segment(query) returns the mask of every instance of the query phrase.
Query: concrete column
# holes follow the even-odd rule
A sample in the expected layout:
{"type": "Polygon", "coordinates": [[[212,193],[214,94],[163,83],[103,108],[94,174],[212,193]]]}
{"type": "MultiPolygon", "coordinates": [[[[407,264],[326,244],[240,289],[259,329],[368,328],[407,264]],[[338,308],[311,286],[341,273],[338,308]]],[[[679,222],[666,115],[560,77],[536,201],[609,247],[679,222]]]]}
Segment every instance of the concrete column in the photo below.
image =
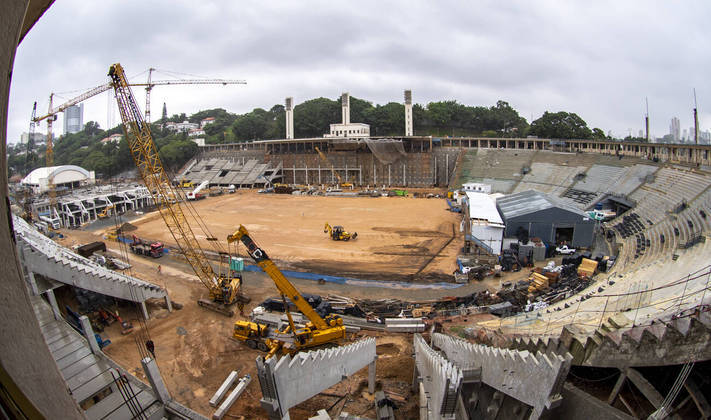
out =
{"type": "Polygon", "coordinates": [[[172,305],[171,300],[166,289],[166,294],[165,299],[166,305],[169,312],[172,312],[172,305]]]}
{"type": "Polygon", "coordinates": [[[149,319],[149,316],[145,302],[144,300],[140,305],[143,313],[144,319],[147,320],[149,319]]]}
{"type": "Polygon", "coordinates": [[[376,365],[377,355],[376,357],[368,366],[368,391],[370,394],[374,394],[375,390],[376,374],[376,365]]]}
{"type": "Polygon", "coordinates": [[[80,317],[80,322],[86,338],[88,342],[91,349],[92,353],[99,355],[100,351],[98,344],[94,335],[93,329],[89,320],[87,316],[84,315],[80,317]]]}
{"type": "Polygon", "coordinates": [[[58,306],[55,295],[52,289],[46,291],[46,294],[56,320],[61,320],[62,318],[61,313],[58,306]]]}
{"type": "Polygon", "coordinates": [[[405,110],[405,136],[413,136],[413,123],[412,98],[412,94],[411,90],[404,90],[405,110]]]}
{"type": "Polygon", "coordinates": [[[293,104],[293,97],[287,97],[285,105],[286,111],[286,139],[294,139],[293,104]]]}
{"type": "Polygon", "coordinates": [[[349,92],[348,94],[347,92],[342,94],[341,98],[342,102],[342,124],[350,124],[350,101],[349,92]]]}
{"type": "Polygon", "coordinates": [[[37,285],[34,273],[33,272],[28,270],[26,264],[25,267],[27,269],[29,282],[30,287],[33,295],[35,296],[39,295],[39,291],[37,285]]]}
{"type": "Polygon", "coordinates": [[[142,366],[151,386],[157,397],[163,404],[167,404],[172,399],[168,390],[164,383],[155,360],[149,357],[147,357],[141,360],[142,366]]]}

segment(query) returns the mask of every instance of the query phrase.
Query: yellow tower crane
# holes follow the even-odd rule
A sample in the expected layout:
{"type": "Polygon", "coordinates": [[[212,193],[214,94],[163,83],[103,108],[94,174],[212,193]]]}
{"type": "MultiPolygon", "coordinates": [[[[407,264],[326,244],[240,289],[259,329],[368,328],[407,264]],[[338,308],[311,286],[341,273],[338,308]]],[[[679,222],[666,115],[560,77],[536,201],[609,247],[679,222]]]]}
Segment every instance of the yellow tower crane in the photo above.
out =
{"type": "MultiPolygon", "coordinates": [[[[55,108],[53,106],[54,93],[50,93],[49,102],[48,113],[39,117],[33,114],[32,121],[36,124],[43,120],[47,120],[46,161],[47,168],[54,166],[52,123],[57,120],[57,114],[64,111],[71,106],[75,105],[97,95],[112,89],[112,83],[107,83],[93,88],[69,100],[55,108]]],[[[146,121],[150,124],[150,92],[154,86],[173,85],[213,85],[246,84],[245,80],[223,79],[186,79],[164,80],[151,80],[152,73],[156,69],[150,68],[147,83],[130,83],[129,86],[141,86],[146,88],[146,121]]],[[[48,181],[48,193],[50,201],[50,217],[53,217],[51,213],[56,205],[56,193],[53,181],[53,176],[51,172],[48,181]]]]}
{"type": "MultiPolygon", "coordinates": [[[[123,124],[123,128],[130,152],[142,179],[150,193],[166,225],[181,251],[199,279],[209,291],[209,300],[202,299],[198,301],[200,305],[229,316],[235,313],[228,307],[235,303],[246,303],[250,300],[241,293],[242,277],[228,269],[225,273],[216,273],[205,252],[199,244],[192,227],[193,223],[199,223],[199,219],[181,190],[173,186],[170,178],[163,167],[157,148],[152,138],[149,124],[144,121],[122,67],[118,62],[110,67],[109,74],[123,124]],[[188,212],[193,212],[192,223],[188,220],[188,212]]],[[[201,224],[201,228],[208,238],[213,238],[205,226],[201,224]]],[[[218,253],[229,260],[230,256],[218,249],[218,253]]]]}

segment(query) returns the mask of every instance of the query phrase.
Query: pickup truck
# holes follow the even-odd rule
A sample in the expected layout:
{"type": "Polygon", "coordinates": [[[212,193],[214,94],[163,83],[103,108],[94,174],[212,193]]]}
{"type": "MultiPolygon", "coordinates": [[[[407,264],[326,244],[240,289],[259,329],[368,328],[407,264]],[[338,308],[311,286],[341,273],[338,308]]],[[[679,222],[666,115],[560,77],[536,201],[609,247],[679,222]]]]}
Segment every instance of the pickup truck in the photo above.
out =
{"type": "Polygon", "coordinates": [[[569,255],[575,253],[576,251],[576,249],[570,248],[566,245],[564,245],[560,247],[556,247],[556,252],[559,254],[565,255],[569,255]]]}

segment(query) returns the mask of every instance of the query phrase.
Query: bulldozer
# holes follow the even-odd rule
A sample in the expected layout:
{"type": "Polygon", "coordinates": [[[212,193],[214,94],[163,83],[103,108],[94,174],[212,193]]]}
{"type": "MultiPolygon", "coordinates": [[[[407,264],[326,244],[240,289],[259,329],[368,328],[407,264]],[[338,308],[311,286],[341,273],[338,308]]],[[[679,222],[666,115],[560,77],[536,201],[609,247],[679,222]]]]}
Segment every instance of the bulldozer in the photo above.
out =
{"type": "Polygon", "coordinates": [[[331,227],[329,223],[325,223],[324,229],[324,233],[326,233],[330,236],[332,240],[341,241],[348,241],[352,239],[356,240],[357,236],[357,232],[350,233],[345,230],[342,226],[335,226],[331,227]]]}

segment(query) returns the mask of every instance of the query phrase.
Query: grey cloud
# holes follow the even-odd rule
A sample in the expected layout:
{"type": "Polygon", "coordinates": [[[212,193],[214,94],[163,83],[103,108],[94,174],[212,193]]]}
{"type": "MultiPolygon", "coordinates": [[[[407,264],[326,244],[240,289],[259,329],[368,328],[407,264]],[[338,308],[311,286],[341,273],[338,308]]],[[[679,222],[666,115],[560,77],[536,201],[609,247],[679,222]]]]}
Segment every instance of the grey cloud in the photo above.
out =
{"type": "MultiPolygon", "coordinates": [[[[137,74],[151,67],[212,77],[248,79],[248,86],[224,88],[164,88],[154,91],[154,114],[164,98],[171,112],[190,112],[220,106],[237,113],[282,102],[284,96],[294,96],[299,101],[321,96],[335,98],[343,90],[378,104],[401,100],[403,88],[411,88],[418,103],[451,98],[467,104],[489,106],[499,99],[507,100],[527,119],[549,111],[567,110],[579,113],[588,123],[622,135],[642,127],[644,96],[649,96],[653,134],[666,134],[671,116],[681,117],[683,127],[691,125],[691,88],[697,87],[703,128],[709,128],[711,120],[703,105],[711,98],[705,70],[711,64],[705,20],[711,10],[711,5],[704,1],[666,2],[659,1],[599,2],[570,1],[504,2],[487,1],[389,2],[257,2],[123,1],[83,2],[79,0],[65,0],[54,4],[21,45],[16,58],[10,104],[9,139],[14,142],[27,127],[32,101],[39,99],[45,108],[48,93],[86,88],[104,82],[108,64],[121,60],[129,74],[137,74]]],[[[87,101],[85,119],[106,120],[106,98],[87,101]]]]}

